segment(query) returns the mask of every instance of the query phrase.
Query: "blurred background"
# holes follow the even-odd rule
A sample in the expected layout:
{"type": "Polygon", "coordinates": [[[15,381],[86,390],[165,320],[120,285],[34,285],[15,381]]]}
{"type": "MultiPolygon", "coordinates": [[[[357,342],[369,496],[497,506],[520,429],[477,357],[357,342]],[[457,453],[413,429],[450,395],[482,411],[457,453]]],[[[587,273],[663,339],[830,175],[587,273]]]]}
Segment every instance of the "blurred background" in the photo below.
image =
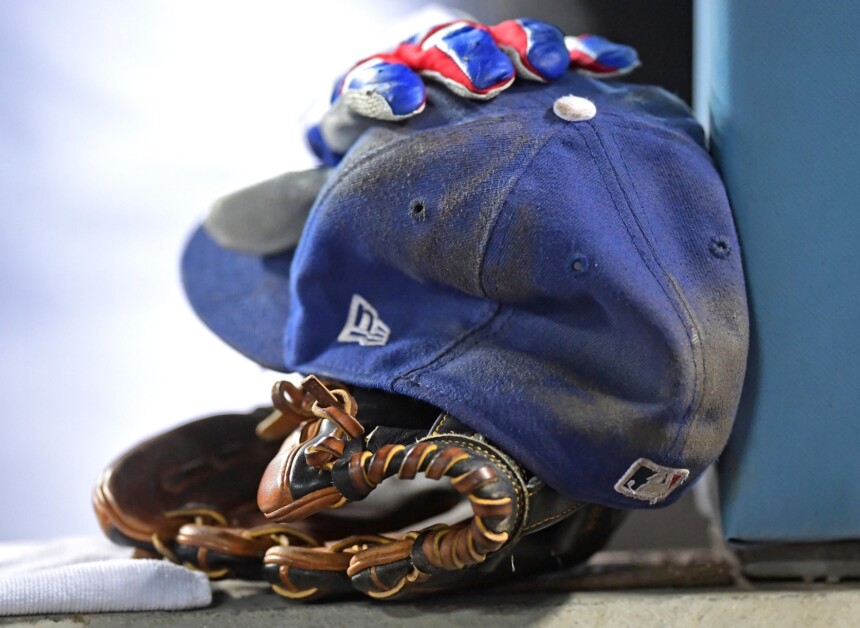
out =
{"type": "MultiPolygon", "coordinates": [[[[274,374],[264,371],[220,342],[195,318],[182,295],[177,264],[186,237],[217,196],[287,171],[315,165],[303,139],[304,129],[323,111],[334,79],[360,57],[388,48],[421,28],[444,19],[446,8],[415,1],[370,0],[360,3],[330,0],[302,3],[249,0],[241,2],[64,0],[7,0],[0,4],[0,397],[0,542],[99,533],[89,502],[93,483],[103,466],[137,441],[190,418],[227,410],[243,410],[266,402],[274,374]]],[[[692,5],[686,1],[557,1],[449,2],[487,23],[528,16],[554,23],[570,34],[594,32],[637,48],[644,63],[631,80],[659,84],[691,101],[692,5]]],[[[705,545],[705,525],[687,498],[665,511],[634,514],[614,543],[618,547],[705,545]]]]}

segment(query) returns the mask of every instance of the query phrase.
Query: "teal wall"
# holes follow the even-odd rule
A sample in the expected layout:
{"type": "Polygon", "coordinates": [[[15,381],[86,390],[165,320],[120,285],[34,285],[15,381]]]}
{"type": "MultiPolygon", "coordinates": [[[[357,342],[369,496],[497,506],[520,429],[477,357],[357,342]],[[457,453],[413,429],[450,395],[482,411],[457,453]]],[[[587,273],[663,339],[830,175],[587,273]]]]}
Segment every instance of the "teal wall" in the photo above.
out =
{"type": "Polygon", "coordinates": [[[695,109],[711,131],[712,149],[726,182],[735,215],[745,261],[753,324],[750,362],[740,411],[730,445],[720,462],[721,509],[726,538],[743,541],[792,541],[860,538],[860,119],[860,2],[841,1],[698,0],[695,15],[695,109]]]}

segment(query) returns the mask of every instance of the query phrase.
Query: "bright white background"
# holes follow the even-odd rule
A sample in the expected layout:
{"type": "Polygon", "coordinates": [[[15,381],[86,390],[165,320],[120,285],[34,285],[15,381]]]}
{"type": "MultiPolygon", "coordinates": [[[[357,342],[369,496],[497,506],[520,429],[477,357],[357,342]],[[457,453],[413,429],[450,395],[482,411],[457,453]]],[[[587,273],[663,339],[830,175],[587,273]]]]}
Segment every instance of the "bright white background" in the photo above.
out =
{"type": "Polygon", "coordinates": [[[303,129],[328,96],[333,79],[353,61],[418,29],[400,22],[421,3],[246,0],[232,3],[206,1],[8,0],[0,4],[0,436],[0,541],[98,533],[89,503],[93,481],[103,466],[135,441],[187,419],[211,412],[247,408],[265,402],[274,377],[222,344],[195,318],[182,295],[177,264],[185,238],[215,197],[282,172],[309,167],[314,163],[303,144],[303,129]]]}

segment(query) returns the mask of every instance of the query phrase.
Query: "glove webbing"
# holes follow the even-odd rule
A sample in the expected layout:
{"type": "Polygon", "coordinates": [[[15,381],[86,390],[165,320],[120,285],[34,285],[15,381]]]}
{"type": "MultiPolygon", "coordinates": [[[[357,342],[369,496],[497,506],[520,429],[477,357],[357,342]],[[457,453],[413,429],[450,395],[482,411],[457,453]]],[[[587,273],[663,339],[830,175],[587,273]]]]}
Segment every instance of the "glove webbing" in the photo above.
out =
{"type": "MultiPolygon", "coordinates": [[[[376,598],[395,594],[408,582],[418,581],[435,572],[457,570],[483,562],[488,555],[499,550],[518,532],[526,515],[525,483],[518,466],[497,450],[476,437],[450,434],[430,436],[412,445],[385,444],[376,451],[363,450],[352,454],[348,460],[340,460],[347,442],[362,437],[364,429],[356,418],[357,408],[354,398],[344,389],[329,390],[311,375],[303,383],[302,388],[318,398],[310,409],[319,422],[330,421],[337,426],[334,432],[305,449],[305,461],[310,465],[331,472],[333,486],[325,491],[325,498],[311,501],[312,506],[272,514],[275,518],[293,521],[307,516],[325,507],[334,507],[363,498],[389,476],[411,481],[420,473],[433,480],[449,477],[454,488],[469,500],[473,513],[471,520],[451,526],[441,525],[408,534],[398,541],[376,536],[372,542],[355,548],[346,568],[347,575],[352,577],[368,570],[376,590],[365,591],[376,598]],[[393,583],[384,583],[377,570],[401,561],[409,562],[411,568],[393,583]]],[[[289,577],[289,567],[309,568],[313,565],[343,568],[345,557],[323,559],[322,553],[330,548],[274,548],[267,553],[267,562],[280,564],[281,581],[287,586],[281,593],[290,597],[312,595],[312,591],[296,589],[289,577]]]]}

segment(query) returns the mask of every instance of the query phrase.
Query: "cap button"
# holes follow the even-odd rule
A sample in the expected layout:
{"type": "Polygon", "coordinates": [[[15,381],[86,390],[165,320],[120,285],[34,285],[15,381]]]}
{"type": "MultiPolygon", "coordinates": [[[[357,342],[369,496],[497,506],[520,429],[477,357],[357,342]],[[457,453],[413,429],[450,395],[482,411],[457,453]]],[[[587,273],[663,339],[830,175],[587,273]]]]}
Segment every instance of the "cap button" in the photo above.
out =
{"type": "Polygon", "coordinates": [[[594,103],[585,98],[572,95],[567,95],[559,98],[554,102],[553,109],[554,113],[560,118],[567,121],[583,121],[591,119],[595,116],[597,111],[594,103]]]}

